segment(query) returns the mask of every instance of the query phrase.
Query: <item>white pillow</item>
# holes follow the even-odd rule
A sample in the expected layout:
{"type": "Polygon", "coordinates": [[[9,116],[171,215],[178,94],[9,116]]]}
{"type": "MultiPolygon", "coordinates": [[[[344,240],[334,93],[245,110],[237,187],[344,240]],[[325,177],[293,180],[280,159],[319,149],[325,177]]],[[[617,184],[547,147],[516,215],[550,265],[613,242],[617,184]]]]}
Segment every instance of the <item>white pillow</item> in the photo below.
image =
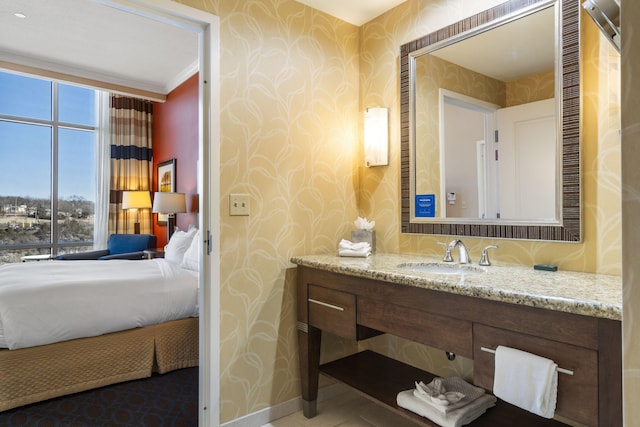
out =
{"type": "Polygon", "coordinates": [[[195,271],[199,271],[199,255],[201,243],[201,233],[197,232],[193,237],[191,243],[189,247],[184,254],[183,261],[182,259],[181,267],[187,269],[195,271]]]}
{"type": "Polygon", "coordinates": [[[188,231],[186,232],[176,229],[167,245],[165,247],[165,253],[164,257],[167,261],[179,264],[182,262],[185,253],[189,247],[194,236],[198,231],[196,227],[190,227],[188,231]]]}

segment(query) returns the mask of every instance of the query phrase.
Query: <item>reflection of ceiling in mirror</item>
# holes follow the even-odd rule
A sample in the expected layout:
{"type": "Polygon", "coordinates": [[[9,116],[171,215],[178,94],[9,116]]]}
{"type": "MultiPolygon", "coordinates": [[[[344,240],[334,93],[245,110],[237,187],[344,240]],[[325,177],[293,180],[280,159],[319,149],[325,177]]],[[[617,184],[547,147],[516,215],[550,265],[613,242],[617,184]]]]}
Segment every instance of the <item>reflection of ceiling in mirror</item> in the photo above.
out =
{"type": "Polygon", "coordinates": [[[430,53],[453,63],[505,82],[554,69],[555,43],[554,8],[550,7],[542,11],[527,16],[499,27],[430,53]]]}

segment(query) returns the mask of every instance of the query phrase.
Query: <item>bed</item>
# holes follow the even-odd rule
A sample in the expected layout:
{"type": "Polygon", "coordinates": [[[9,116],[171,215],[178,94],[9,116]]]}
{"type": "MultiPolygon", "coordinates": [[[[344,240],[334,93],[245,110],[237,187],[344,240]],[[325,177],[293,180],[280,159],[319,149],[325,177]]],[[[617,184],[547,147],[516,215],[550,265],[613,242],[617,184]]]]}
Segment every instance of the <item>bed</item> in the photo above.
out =
{"type": "Polygon", "coordinates": [[[198,365],[198,272],[165,258],[137,261],[116,260],[104,261],[53,261],[0,265],[0,411],[51,398],[120,382],[147,377],[154,372],[162,373],[198,365]]]}

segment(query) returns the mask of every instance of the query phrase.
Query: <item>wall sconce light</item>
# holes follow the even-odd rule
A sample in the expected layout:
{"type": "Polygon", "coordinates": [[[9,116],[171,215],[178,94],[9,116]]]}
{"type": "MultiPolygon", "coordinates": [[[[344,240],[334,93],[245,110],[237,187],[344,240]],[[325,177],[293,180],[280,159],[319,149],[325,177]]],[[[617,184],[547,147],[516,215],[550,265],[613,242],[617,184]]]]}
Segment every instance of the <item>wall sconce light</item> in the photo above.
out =
{"type": "Polygon", "coordinates": [[[168,243],[175,229],[175,213],[186,213],[186,198],[184,193],[166,192],[155,192],[152,211],[154,213],[163,213],[168,214],[167,229],[167,241],[168,243]]]}
{"type": "Polygon", "coordinates": [[[148,209],[152,207],[149,191],[123,191],[122,196],[122,210],[135,210],[134,234],[140,234],[140,226],[138,214],[138,209],[148,209]]]}
{"type": "Polygon", "coordinates": [[[366,167],[388,165],[388,132],[388,108],[382,107],[373,107],[365,109],[364,128],[364,141],[365,163],[366,167]]]}

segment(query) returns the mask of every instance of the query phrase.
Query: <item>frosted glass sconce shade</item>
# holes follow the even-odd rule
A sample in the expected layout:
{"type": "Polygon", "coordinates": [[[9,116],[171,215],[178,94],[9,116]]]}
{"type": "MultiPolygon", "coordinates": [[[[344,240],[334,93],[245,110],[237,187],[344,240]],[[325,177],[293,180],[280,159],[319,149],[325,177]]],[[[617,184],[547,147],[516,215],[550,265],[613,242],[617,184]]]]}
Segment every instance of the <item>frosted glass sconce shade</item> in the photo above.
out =
{"type": "Polygon", "coordinates": [[[367,167],[384,165],[388,165],[388,108],[380,107],[366,108],[364,123],[364,142],[365,164],[367,167]]]}

